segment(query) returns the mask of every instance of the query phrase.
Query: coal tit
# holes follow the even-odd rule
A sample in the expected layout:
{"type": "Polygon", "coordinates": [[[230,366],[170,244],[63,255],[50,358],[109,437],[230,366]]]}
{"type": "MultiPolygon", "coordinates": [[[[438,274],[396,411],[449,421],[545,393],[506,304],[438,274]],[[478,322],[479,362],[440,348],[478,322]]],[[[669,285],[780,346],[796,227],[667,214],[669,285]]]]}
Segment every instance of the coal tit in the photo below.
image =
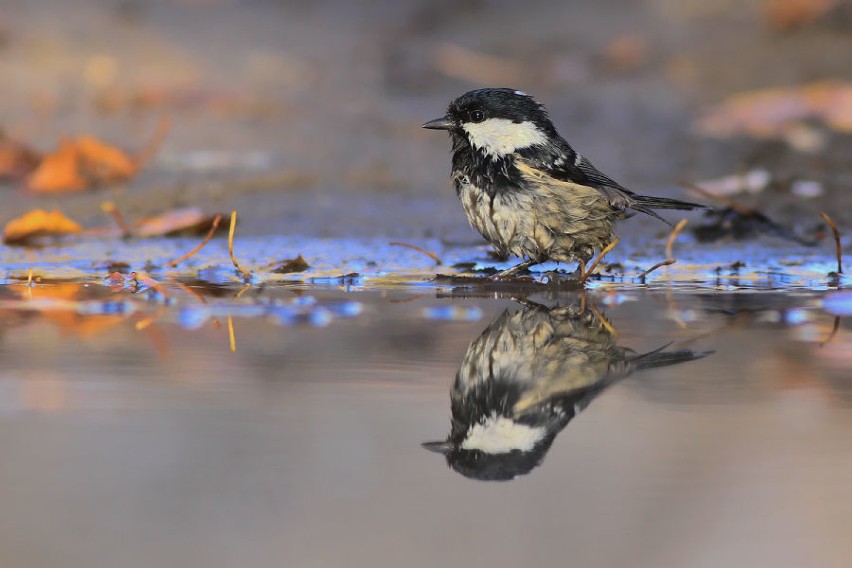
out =
{"type": "Polygon", "coordinates": [[[457,372],[451,391],[451,432],[445,441],[423,443],[425,448],[445,455],[448,465],[466,477],[482,480],[509,480],[528,473],[541,463],[558,433],[583,409],[609,386],[637,370],[691,361],[710,354],[688,350],[666,351],[667,346],[642,355],[618,345],[612,327],[596,309],[583,309],[582,302],[569,306],[551,308],[525,301],[524,308],[513,313],[508,310],[494,320],[469,347],[457,372]]]}
{"type": "Polygon", "coordinates": [[[579,154],[558,134],[544,107],[524,92],[507,88],[485,88],[471,91],[455,99],[449,106],[445,116],[425,123],[423,128],[449,131],[452,141],[452,180],[469,222],[504,258],[514,256],[523,259],[522,263],[498,275],[503,278],[536,264],[548,261],[568,262],[579,261],[580,273],[594,254],[614,242],[614,223],[641,212],[667,222],[654,209],[676,209],[689,210],[705,206],[678,200],[638,195],[628,190],[596,169],[589,160],[579,154]]]}

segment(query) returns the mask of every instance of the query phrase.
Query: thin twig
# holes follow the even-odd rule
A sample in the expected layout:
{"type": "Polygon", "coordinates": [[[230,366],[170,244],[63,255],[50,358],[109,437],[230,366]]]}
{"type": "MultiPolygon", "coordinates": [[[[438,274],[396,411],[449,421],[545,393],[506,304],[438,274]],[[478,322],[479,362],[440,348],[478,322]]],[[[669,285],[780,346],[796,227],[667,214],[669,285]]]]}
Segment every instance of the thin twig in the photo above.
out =
{"type": "Polygon", "coordinates": [[[134,158],[137,170],[141,168],[156,154],[170,130],[172,122],[170,116],[163,116],[160,120],[151,139],[139,152],[134,158]]]}
{"type": "Polygon", "coordinates": [[[584,282],[592,275],[594,271],[603,259],[609,252],[615,248],[620,241],[620,237],[616,237],[611,243],[604,248],[588,269],[584,271],[579,280],[580,284],[584,282]]]}
{"type": "Polygon", "coordinates": [[[421,253],[433,259],[438,266],[442,265],[442,262],[438,255],[423,248],[416,245],[411,244],[403,242],[390,242],[389,245],[392,246],[399,246],[409,248],[416,251],[421,253]]]}
{"type": "Polygon", "coordinates": [[[833,233],[836,247],[837,267],[837,274],[843,274],[842,265],[842,254],[841,239],[839,231],[837,227],[833,221],[825,212],[821,212],[820,215],[825,222],[829,225],[833,233]]]}
{"type": "Polygon", "coordinates": [[[672,250],[674,242],[678,235],[688,222],[685,218],[680,221],[677,224],[671,232],[669,236],[666,244],[665,253],[666,258],[669,259],[673,258],[672,250]]]}
{"type": "Polygon", "coordinates": [[[167,263],[166,266],[175,267],[185,260],[198,253],[213,237],[223,216],[217,214],[212,223],[210,230],[201,243],[191,250],[177,259],[174,260],[167,263]]]}
{"type": "Polygon", "coordinates": [[[835,316],[832,330],[829,336],[823,341],[818,346],[823,347],[831,341],[833,340],[839,330],[840,326],[841,318],[840,316],[835,316]]]}
{"type": "Polygon", "coordinates": [[[233,300],[238,300],[245,292],[251,288],[251,284],[246,284],[233,298],[233,300]]]}
{"type": "Polygon", "coordinates": [[[231,352],[236,352],[236,343],[234,327],[233,323],[233,319],[231,315],[228,315],[227,319],[227,323],[229,334],[229,343],[231,352]]]}
{"type": "Polygon", "coordinates": [[[167,305],[161,305],[155,313],[143,319],[136,322],[135,327],[136,330],[139,331],[146,329],[148,327],[163,315],[167,309],[167,305]]]}
{"type": "Polygon", "coordinates": [[[655,264],[651,267],[639,274],[637,278],[643,279],[649,274],[660,267],[670,265],[675,263],[676,259],[672,258],[668,258],[655,264]]]}
{"type": "Polygon", "coordinates": [[[247,270],[239,265],[234,253],[233,245],[237,216],[237,210],[232,210],[231,215],[228,242],[228,249],[231,261],[237,270],[241,272],[246,280],[251,279],[251,273],[247,270]]]}
{"type": "Polygon", "coordinates": [[[114,203],[110,202],[103,202],[101,205],[101,210],[111,216],[122,233],[122,237],[125,238],[132,236],[132,228],[127,223],[123,215],[114,203]]]}
{"type": "Polygon", "coordinates": [[[207,300],[200,294],[194,290],[190,287],[177,280],[169,280],[170,283],[173,284],[185,292],[193,296],[197,299],[203,304],[208,304],[207,300]]]}

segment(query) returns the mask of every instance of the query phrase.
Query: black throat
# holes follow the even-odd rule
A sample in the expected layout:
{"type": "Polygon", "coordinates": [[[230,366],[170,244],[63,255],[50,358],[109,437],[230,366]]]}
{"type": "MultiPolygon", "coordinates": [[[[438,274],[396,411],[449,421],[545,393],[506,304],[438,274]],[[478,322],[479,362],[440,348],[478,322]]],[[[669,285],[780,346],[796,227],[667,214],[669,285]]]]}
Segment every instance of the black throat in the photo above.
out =
{"type": "MultiPolygon", "coordinates": [[[[467,177],[469,183],[487,193],[490,197],[519,189],[520,173],[514,166],[514,157],[511,155],[495,158],[487,155],[482,151],[474,149],[462,133],[452,132],[453,149],[452,166],[454,176],[459,173],[467,177]]],[[[461,190],[461,186],[457,178],[456,185],[457,193],[461,190]]]]}

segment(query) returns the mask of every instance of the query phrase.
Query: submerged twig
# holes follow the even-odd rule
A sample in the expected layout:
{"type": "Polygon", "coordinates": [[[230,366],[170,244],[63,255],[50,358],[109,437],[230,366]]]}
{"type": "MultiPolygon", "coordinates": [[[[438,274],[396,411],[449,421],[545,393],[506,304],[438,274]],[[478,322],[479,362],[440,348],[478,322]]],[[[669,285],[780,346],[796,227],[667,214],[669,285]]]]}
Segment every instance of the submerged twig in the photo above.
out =
{"type": "Polygon", "coordinates": [[[644,279],[647,275],[661,267],[673,264],[677,261],[673,258],[668,258],[655,264],[651,267],[639,274],[637,278],[644,279]]]}
{"type": "Polygon", "coordinates": [[[114,203],[108,201],[101,204],[101,210],[106,213],[112,216],[113,219],[120,230],[124,239],[132,236],[132,228],[127,223],[123,215],[114,203]]]}
{"type": "Polygon", "coordinates": [[[680,221],[676,225],[671,232],[668,238],[665,249],[665,255],[667,259],[672,259],[673,257],[672,251],[674,242],[678,235],[688,222],[685,218],[680,221]]]}
{"type": "Polygon", "coordinates": [[[222,217],[221,215],[216,215],[209,231],[200,244],[195,247],[191,250],[177,259],[174,260],[167,263],[166,266],[175,267],[185,260],[198,253],[213,237],[217,229],[222,217]]]}
{"type": "Polygon", "coordinates": [[[141,331],[147,328],[158,319],[165,313],[167,309],[167,305],[161,305],[155,313],[136,322],[135,327],[136,331],[141,331]]]}
{"type": "Polygon", "coordinates": [[[835,316],[832,330],[828,337],[818,345],[821,347],[823,347],[831,341],[833,340],[839,330],[840,326],[841,318],[840,316],[835,316]]]}
{"type": "Polygon", "coordinates": [[[833,233],[836,247],[837,267],[837,274],[843,274],[842,265],[842,254],[841,239],[839,231],[837,227],[833,221],[825,212],[821,212],[820,215],[825,222],[829,225],[833,233]]]}
{"type": "Polygon", "coordinates": [[[589,309],[592,311],[599,320],[604,328],[615,338],[617,338],[619,334],[611,324],[607,321],[605,317],[597,308],[594,303],[590,301],[588,304],[589,309]]]}
{"type": "Polygon", "coordinates": [[[227,323],[229,334],[229,344],[231,352],[236,352],[236,344],[234,327],[233,323],[233,319],[231,315],[228,315],[227,319],[227,323]]]}
{"type": "Polygon", "coordinates": [[[251,273],[240,265],[237,260],[234,253],[233,245],[237,216],[237,210],[232,210],[231,215],[228,242],[228,249],[231,261],[237,270],[241,272],[246,280],[251,279],[251,273]]]}
{"type": "Polygon", "coordinates": [[[389,242],[389,246],[399,246],[409,248],[416,251],[421,253],[433,259],[438,266],[442,265],[442,261],[438,255],[423,248],[409,243],[401,242],[389,242]]]}
{"type": "Polygon", "coordinates": [[[185,292],[193,296],[197,299],[203,304],[208,304],[207,300],[200,294],[194,290],[190,287],[177,280],[170,280],[169,283],[173,284],[185,292]]]}

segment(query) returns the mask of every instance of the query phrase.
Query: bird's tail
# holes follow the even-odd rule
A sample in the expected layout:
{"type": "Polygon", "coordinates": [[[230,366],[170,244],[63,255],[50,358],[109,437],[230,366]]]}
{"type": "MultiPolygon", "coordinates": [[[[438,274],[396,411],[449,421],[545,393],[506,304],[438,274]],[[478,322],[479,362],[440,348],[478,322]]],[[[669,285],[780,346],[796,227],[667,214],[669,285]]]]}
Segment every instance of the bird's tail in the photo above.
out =
{"type": "Polygon", "coordinates": [[[672,344],[669,343],[653,351],[644,354],[638,355],[631,359],[631,363],[635,365],[638,370],[660,367],[691,361],[702,358],[715,352],[712,351],[697,352],[687,349],[672,351],[664,351],[672,344]]]}
{"type": "Polygon", "coordinates": [[[635,210],[646,214],[656,218],[671,226],[672,224],[654,211],[654,209],[668,209],[681,210],[708,209],[709,207],[699,204],[674,199],[648,196],[634,196],[634,202],[630,207],[635,210]]]}
{"type": "Polygon", "coordinates": [[[651,209],[669,209],[682,210],[705,209],[709,207],[700,204],[667,198],[647,196],[636,196],[636,204],[632,208],[637,209],[636,205],[651,209]]]}

